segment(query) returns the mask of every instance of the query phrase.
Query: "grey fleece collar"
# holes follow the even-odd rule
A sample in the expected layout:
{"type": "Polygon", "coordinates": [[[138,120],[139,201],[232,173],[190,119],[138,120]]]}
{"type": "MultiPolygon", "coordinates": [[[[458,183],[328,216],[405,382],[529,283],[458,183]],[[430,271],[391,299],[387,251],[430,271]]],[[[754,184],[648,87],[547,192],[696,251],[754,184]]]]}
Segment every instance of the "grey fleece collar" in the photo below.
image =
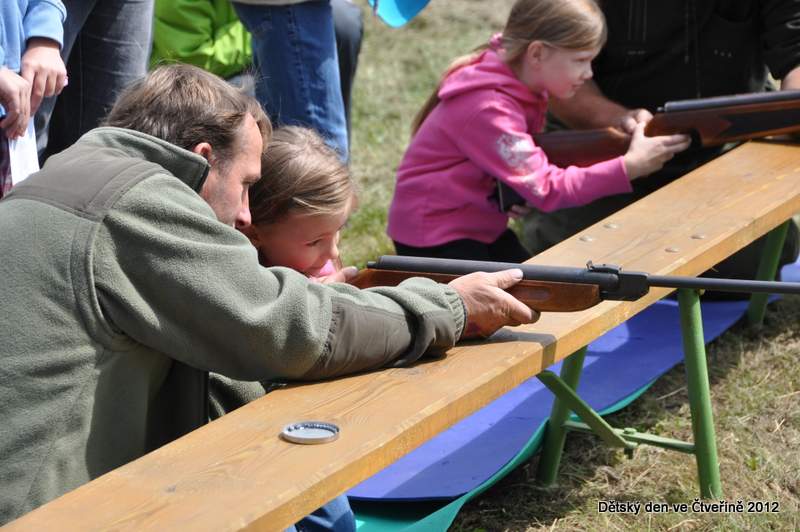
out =
{"type": "Polygon", "coordinates": [[[194,153],[169,143],[161,139],[133,130],[114,127],[100,127],[90,131],[79,139],[78,143],[118,149],[133,157],[142,159],[159,165],[197,192],[199,192],[211,167],[204,158],[194,153]]]}

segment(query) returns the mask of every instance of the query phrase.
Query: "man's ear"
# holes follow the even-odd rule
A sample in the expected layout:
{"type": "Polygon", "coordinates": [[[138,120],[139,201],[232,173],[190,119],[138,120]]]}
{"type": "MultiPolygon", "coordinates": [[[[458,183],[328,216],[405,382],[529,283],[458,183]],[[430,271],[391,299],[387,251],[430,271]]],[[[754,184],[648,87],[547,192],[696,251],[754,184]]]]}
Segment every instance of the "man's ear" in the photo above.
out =
{"type": "Polygon", "coordinates": [[[194,146],[191,151],[194,153],[199,155],[206,159],[210,164],[213,151],[212,147],[209,143],[205,142],[201,142],[194,146]]]}

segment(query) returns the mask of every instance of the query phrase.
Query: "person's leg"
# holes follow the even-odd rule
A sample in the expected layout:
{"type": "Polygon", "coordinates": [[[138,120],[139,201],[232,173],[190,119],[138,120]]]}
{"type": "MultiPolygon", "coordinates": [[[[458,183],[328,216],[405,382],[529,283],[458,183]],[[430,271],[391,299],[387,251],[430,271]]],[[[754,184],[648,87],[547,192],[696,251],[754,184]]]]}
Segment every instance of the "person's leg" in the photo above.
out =
{"type": "Polygon", "coordinates": [[[511,229],[507,229],[497,240],[488,246],[491,261],[521,263],[531,258],[531,254],[520,242],[516,234],[511,229]]]}
{"type": "Polygon", "coordinates": [[[0,198],[4,197],[12,188],[12,182],[10,170],[10,160],[8,140],[3,129],[0,129],[0,198]]]}
{"type": "Polygon", "coordinates": [[[151,47],[152,33],[153,0],[106,0],[96,3],[86,19],[72,47],[67,66],[69,84],[58,98],[50,121],[47,145],[43,159],[71,145],[84,133],[100,124],[121,91],[132,82],[141,78],[146,74],[151,47]]]}
{"type": "MultiPolygon", "coordinates": [[[[67,75],[72,74],[69,62],[70,54],[78,35],[90,13],[96,4],[96,0],[63,0],[68,15],[64,23],[63,45],[61,51],[61,56],[67,68],[67,75]]],[[[34,119],[37,141],[37,148],[42,164],[44,160],[43,155],[48,143],[48,129],[58,97],[69,99],[69,95],[72,91],[68,84],[59,96],[45,98],[36,113],[34,119]]]]}
{"type": "Polygon", "coordinates": [[[338,58],[341,90],[347,126],[348,140],[351,141],[351,121],[350,117],[351,103],[351,92],[356,73],[357,65],[363,38],[363,17],[361,8],[350,0],[331,0],[335,36],[338,58]]]}
{"type": "Polygon", "coordinates": [[[346,496],[342,495],[334,499],[297,523],[292,527],[288,528],[286,532],[355,532],[356,528],[355,518],[346,496]]]}
{"type": "Polygon", "coordinates": [[[298,4],[275,6],[241,4],[234,2],[236,11],[245,26],[252,34],[254,62],[258,70],[256,74],[256,95],[272,120],[278,125],[299,125],[313,128],[346,160],[348,156],[347,130],[340,81],[331,7],[330,2],[317,0],[298,4]]]}

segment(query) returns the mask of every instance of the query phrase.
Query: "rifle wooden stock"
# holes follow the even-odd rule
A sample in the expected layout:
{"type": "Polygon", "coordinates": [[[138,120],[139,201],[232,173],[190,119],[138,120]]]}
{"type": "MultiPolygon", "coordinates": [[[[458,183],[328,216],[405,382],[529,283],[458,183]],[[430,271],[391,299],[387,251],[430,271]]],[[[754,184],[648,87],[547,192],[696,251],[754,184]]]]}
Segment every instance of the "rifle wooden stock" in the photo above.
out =
{"type": "MultiPolygon", "coordinates": [[[[532,309],[541,312],[570,312],[584,310],[592,307],[601,301],[599,288],[595,285],[544,281],[523,280],[505,291],[510,294],[532,309]]],[[[366,288],[380,286],[394,286],[411,277],[425,277],[441,283],[448,283],[460,276],[448,274],[412,272],[366,268],[359,272],[357,276],[347,282],[359,288],[366,288]]]]}
{"type": "Polygon", "coordinates": [[[630,136],[617,128],[609,128],[582,130],[567,130],[533,135],[534,142],[547,154],[550,163],[560,167],[566,167],[571,165],[583,167],[614,158],[626,154],[630,141],[630,136]]]}
{"type": "MultiPolygon", "coordinates": [[[[654,116],[645,129],[645,134],[650,137],[682,133],[690,135],[704,147],[715,146],[731,142],[796,132],[800,131],[800,91],[778,91],[763,93],[738,95],[669,102],[654,116]]],[[[586,166],[622,155],[627,151],[630,140],[629,136],[614,127],[588,130],[561,131],[533,135],[534,140],[544,151],[552,163],[558,166],[586,166]]]]}

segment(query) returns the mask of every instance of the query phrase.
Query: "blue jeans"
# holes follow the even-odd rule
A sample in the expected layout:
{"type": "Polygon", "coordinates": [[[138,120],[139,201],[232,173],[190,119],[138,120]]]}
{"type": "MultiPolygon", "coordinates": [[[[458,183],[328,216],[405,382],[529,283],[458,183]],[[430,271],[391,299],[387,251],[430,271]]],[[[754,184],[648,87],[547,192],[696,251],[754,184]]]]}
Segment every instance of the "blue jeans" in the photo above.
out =
{"type": "Polygon", "coordinates": [[[330,0],[316,0],[297,4],[273,6],[233,3],[238,16],[251,33],[256,77],[256,96],[275,125],[299,125],[313,128],[346,160],[348,156],[348,143],[345,113],[340,81],[338,58],[330,0]]]}
{"type": "Polygon", "coordinates": [[[355,78],[364,30],[362,12],[360,7],[349,0],[331,0],[335,35],[337,49],[341,89],[348,133],[348,139],[351,139],[351,96],[353,83],[355,78]]]}
{"type": "Polygon", "coordinates": [[[68,14],[65,24],[62,57],[66,65],[69,83],[59,96],[45,99],[35,117],[38,146],[41,160],[70,146],[85,132],[99,125],[124,87],[146,75],[151,47],[153,8],[154,0],[63,0],[68,14]]]}
{"type": "Polygon", "coordinates": [[[299,522],[292,527],[288,528],[285,532],[355,532],[356,528],[354,515],[347,500],[346,496],[343,495],[333,500],[299,522]]]}

